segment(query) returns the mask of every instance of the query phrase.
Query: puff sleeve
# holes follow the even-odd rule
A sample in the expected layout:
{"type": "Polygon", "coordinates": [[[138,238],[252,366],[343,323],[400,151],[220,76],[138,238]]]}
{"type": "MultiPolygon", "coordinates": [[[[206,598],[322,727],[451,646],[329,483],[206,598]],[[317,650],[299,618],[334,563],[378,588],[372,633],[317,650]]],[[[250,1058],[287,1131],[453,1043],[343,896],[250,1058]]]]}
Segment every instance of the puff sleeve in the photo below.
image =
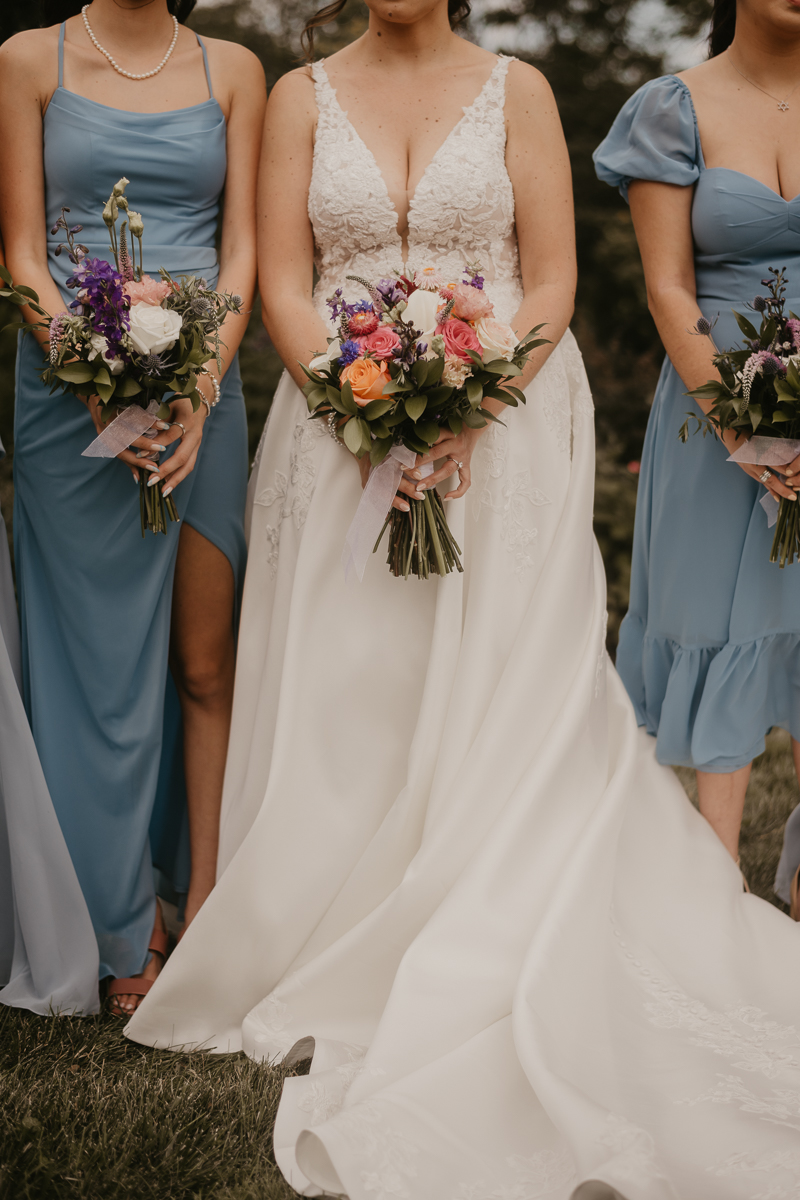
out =
{"type": "Polygon", "coordinates": [[[637,90],[623,106],[607,136],[594,153],[593,158],[597,175],[600,180],[618,188],[627,201],[628,186],[632,180],[647,180],[685,186],[693,185],[699,177],[702,161],[697,125],[690,93],[685,84],[675,76],[663,76],[647,83],[637,90]]]}

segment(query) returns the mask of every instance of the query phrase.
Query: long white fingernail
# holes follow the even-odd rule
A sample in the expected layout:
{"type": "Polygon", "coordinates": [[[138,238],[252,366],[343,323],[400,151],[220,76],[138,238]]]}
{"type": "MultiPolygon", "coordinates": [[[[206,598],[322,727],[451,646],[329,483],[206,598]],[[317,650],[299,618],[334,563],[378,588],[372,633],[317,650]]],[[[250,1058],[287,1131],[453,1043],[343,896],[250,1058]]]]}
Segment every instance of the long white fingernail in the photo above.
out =
{"type": "Polygon", "coordinates": [[[162,491],[162,496],[167,497],[173,490],[172,486],[166,486],[162,491]]]}
{"type": "Polygon", "coordinates": [[[147,461],[141,465],[152,472],[157,472],[161,469],[158,464],[154,462],[147,461]]]}
{"type": "Polygon", "coordinates": [[[159,475],[151,475],[147,482],[147,486],[151,487],[155,485],[160,482],[159,475]]]}
{"type": "Polygon", "coordinates": [[[160,430],[165,431],[170,428],[169,423],[162,421],[156,421],[156,428],[160,430]]]}

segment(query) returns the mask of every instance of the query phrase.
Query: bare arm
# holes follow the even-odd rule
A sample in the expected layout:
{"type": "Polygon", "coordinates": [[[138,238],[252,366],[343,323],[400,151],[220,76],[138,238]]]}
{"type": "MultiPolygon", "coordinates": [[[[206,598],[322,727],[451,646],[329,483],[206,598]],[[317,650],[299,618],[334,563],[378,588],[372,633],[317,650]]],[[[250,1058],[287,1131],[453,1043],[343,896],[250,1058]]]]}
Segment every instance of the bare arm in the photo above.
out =
{"type": "MultiPolygon", "coordinates": [[[[696,388],[710,379],[719,377],[712,363],[713,352],[707,339],[689,333],[702,313],[697,303],[691,221],[692,188],[648,181],[634,181],[629,188],[630,207],[644,268],[649,308],[668,356],[688,390],[696,388]]],[[[796,498],[795,493],[773,474],[768,486],[773,495],[796,498]]],[[[731,453],[745,440],[727,430],[722,439],[731,453]]],[[[739,464],[746,473],[756,480],[763,471],[762,467],[739,464]]],[[[712,406],[707,402],[695,399],[696,404],[706,413],[712,406]]]]}
{"type": "MultiPolygon", "coordinates": [[[[521,338],[538,324],[547,323],[541,333],[550,343],[534,350],[521,378],[512,381],[524,388],[535,377],[566,331],[573,313],[577,269],[570,163],[560,120],[551,89],[540,72],[525,64],[515,63],[510,66],[506,106],[508,126],[506,161],[514,191],[516,224],[524,298],[511,324],[521,338]]],[[[445,458],[461,463],[459,487],[448,494],[448,498],[463,497],[471,483],[471,456],[484,430],[465,430],[455,438],[447,430],[422,462],[445,458]]],[[[452,461],[447,462],[424,481],[424,487],[430,487],[452,475],[452,461]]],[[[484,399],[483,406],[506,420],[511,410],[499,400],[484,399]]]]}
{"type": "Polygon", "coordinates": [[[313,279],[313,233],[307,210],[313,159],[313,140],[316,116],[313,82],[307,70],[300,69],[280,78],[268,101],[263,140],[259,184],[259,273],[264,323],[288,372],[300,387],[307,381],[297,362],[308,363],[315,353],[325,350],[332,331],[320,318],[312,303],[313,279]]]}
{"type": "MultiPolygon", "coordinates": [[[[57,84],[57,41],[51,30],[32,30],[15,36],[0,47],[0,162],[4,163],[0,176],[0,223],[8,267],[15,281],[32,287],[39,295],[42,306],[52,315],[64,310],[65,304],[48,268],[43,162],[43,113],[57,84]]],[[[40,319],[28,307],[23,310],[23,320],[34,321],[40,319]]],[[[36,331],[39,342],[47,342],[47,331],[36,331]]]]}

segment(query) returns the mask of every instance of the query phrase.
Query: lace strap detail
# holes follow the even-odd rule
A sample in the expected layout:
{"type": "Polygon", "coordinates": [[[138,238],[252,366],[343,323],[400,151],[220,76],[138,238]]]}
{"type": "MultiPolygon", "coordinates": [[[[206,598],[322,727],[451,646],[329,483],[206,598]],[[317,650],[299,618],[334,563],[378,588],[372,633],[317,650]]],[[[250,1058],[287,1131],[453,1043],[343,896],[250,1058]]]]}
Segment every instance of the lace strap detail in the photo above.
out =
{"type": "Polygon", "coordinates": [[[311,70],[315,88],[315,96],[319,117],[318,124],[324,123],[334,127],[347,119],[340,106],[337,97],[328,77],[324,64],[324,60],[319,60],[311,64],[311,70]]]}
{"type": "Polygon", "coordinates": [[[508,68],[510,63],[518,60],[513,56],[500,54],[488,80],[479,96],[471,107],[471,111],[484,116],[489,111],[493,109],[502,114],[504,108],[506,96],[506,83],[508,68]]]}

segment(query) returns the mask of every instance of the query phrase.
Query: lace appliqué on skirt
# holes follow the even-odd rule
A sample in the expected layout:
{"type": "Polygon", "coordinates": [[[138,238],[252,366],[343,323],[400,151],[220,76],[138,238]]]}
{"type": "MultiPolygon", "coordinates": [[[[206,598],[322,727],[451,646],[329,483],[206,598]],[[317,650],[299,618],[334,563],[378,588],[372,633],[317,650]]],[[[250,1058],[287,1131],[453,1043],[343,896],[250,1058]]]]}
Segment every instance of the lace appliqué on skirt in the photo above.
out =
{"type": "Polygon", "coordinates": [[[577,1177],[574,1161],[568,1147],[564,1145],[557,1149],[543,1151],[529,1158],[514,1156],[506,1160],[510,1175],[510,1181],[498,1184],[488,1184],[483,1180],[461,1184],[451,1200],[548,1200],[552,1197],[562,1197],[566,1188],[576,1181],[577,1177]]]}
{"type": "Polygon", "coordinates": [[[281,526],[284,520],[292,519],[297,529],[303,528],[314,491],[316,476],[316,466],[313,459],[313,451],[321,432],[318,425],[305,419],[295,425],[288,472],[275,470],[273,484],[258,490],[252,503],[269,509],[277,503],[281,504],[275,522],[266,526],[268,545],[267,559],[272,579],[277,575],[281,526]]]}
{"type": "Polygon", "coordinates": [[[536,527],[529,524],[529,506],[539,507],[551,504],[551,500],[539,489],[532,485],[529,469],[509,474],[507,467],[507,452],[508,430],[498,425],[493,425],[478,445],[477,477],[472,506],[474,520],[479,520],[483,509],[488,509],[501,517],[501,536],[514,560],[514,572],[520,580],[534,563],[529,551],[539,535],[536,527]]]}

